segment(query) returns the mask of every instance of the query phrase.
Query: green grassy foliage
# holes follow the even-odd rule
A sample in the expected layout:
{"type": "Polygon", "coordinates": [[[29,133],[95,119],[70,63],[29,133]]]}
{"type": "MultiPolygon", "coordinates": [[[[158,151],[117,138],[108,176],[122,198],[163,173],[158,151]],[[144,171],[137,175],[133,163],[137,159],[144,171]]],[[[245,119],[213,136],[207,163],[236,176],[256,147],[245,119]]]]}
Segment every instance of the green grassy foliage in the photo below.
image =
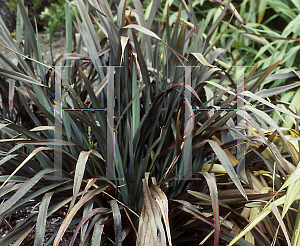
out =
{"type": "Polygon", "coordinates": [[[106,0],[75,1],[77,11],[74,24],[78,33],[72,43],[72,18],[69,3],[65,5],[67,46],[65,52],[51,64],[44,64],[36,28],[31,25],[22,2],[18,0],[19,8],[17,34],[24,29],[25,36],[13,39],[0,19],[0,42],[12,52],[16,60],[11,61],[1,54],[0,83],[1,92],[0,152],[1,156],[0,222],[9,227],[8,216],[25,208],[38,207],[38,212],[13,225],[8,234],[0,239],[0,246],[25,241],[28,233],[34,233],[34,245],[58,245],[70,226],[76,230],[69,241],[72,246],[79,237],[82,245],[196,245],[206,243],[252,245],[297,245],[299,235],[297,231],[300,214],[298,210],[299,190],[299,114],[289,106],[293,96],[283,103],[284,96],[299,87],[298,57],[289,52],[298,48],[296,20],[299,12],[297,2],[278,1],[276,6],[272,2],[248,0],[224,4],[201,1],[153,1],[146,5],[137,0],[118,2],[116,11],[106,0]],[[107,65],[117,66],[113,75],[115,99],[113,130],[107,131],[107,111],[65,111],[69,108],[108,109],[108,76],[107,65]],[[55,65],[61,65],[62,101],[62,143],[57,147],[55,140],[55,83],[59,82],[55,65]],[[114,162],[117,181],[106,179],[107,139],[110,134],[114,134],[114,162]],[[268,29],[270,8],[288,23],[283,32],[268,29]],[[59,148],[62,153],[62,180],[52,180],[54,153],[59,148]],[[45,224],[50,217],[61,218],[61,225],[50,238],[45,239],[45,224]],[[245,166],[241,165],[237,152],[238,142],[245,146],[245,166]],[[182,178],[190,158],[194,180],[182,178]],[[186,87],[184,66],[191,66],[191,85],[186,87]],[[243,78],[245,90],[236,87],[243,78]],[[189,120],[186,127],[185,110],[189,110],[189,120]],[[283,120],[292,122],[288,127],[282,124],[283,120]],[[278,5],[286,11],[279,15],[278,5]],[[244,70],[237,66],[252,65],[244,70]],[[280,116],[280,121],[271,112],[280,116]],[[244,119],[236,126],[239,118],[244,119]],[[277,86],[270,86],[270,80],[277,86]],[[191,96],[191,106],[187,100],[191,96]]]}

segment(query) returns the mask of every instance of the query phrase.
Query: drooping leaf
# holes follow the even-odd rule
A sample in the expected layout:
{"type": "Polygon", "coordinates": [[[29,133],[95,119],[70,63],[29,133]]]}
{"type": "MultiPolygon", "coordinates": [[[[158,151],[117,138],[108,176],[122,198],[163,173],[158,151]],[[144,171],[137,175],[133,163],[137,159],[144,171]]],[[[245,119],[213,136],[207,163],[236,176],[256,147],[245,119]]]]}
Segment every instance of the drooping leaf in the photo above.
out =
{"type": "Polygon", "coordinates": [[[209,140],[209,144],[210,144],[213,150],[219,159],[221,163],[225,169],[227,173],[236,186],[244,197],[248,200],[247,196],[236,174],[231,162],[230,161],[224,151],[218,144],[217,142],[213,140],[209,140]]]}

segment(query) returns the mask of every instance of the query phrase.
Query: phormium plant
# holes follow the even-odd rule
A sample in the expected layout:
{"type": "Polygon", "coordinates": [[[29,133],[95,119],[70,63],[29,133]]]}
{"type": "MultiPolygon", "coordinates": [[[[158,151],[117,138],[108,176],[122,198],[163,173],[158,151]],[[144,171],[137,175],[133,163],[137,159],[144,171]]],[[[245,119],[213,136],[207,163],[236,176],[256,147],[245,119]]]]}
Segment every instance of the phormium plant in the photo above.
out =
{"type": "MultiPolygon", "coordinates": [[[[25,37],[14,40],[0,18],[0,43],[14,54],[16,63],[1,54],[0,83],[1,103],[0,148],[1,153],[0,222],[10,231],[0,239],[0,245],[14,244],[57,245],[63,240],[72,245],[195,245],[213,241],[215,245],[239,243],[239,245],[271,245],[273,238],[279,246],[297,243],[299,184],[298,172],[299,148],[297,144],[299,136],[298,122],[299,116],[289,108],[279,107],[268,98],[299,86],[299,82],[259,91],[259,86],[266,81],[297,77],[293,72],[270,75],[279,65],[281,60],[275,60],[266,69],[258,71],[258,63],[249,69],[237,68],[239,58],[230,49],[236,38],[226,34],[237,27],[230,26],[244,21],[230,2],[213,10],[217,13],[198,23],[192,2],[180,4],[177,13],[170,14],[170,6],[160,7],[160,1],[152,1],[150,11],[145,15],[141,1],[134,0],[131,6],[124,0],[118,4],[115,21],[108,1],[76,0],[74,5],[78,10],[74,24],[79,34],[72,43],[72,28],[69,2],[65,4],[67,45],[66,52],[51,64],[44,64],[37,33],[29,21],[24,5],[18,0],[18,4],[25,29],[25,37]],[[295,122],[295,129],[281,127],[268,115],[271,110],[284,114],[295,122]],[[53,176],[56,151],[61,152],[61,179],[53,176]],[[30,212],[27,217],[18,222],[9,220],[14,213],[25,210],[30,212]],[[62,223],[50,233],[46,230],[50,218],[57,218],[62,223]],[[106,172],[114,163],[116,180],[106,178],[106,172]],[[113,100],[108,88],[111,77],[114,82],[113,100]],[[99,22],[89,11],[95,8],[99,22]],[[113,149],[113,162],[109,161],[109,151],[113,149]],[[109,110],[113,110],[114,118],[108,119],[109,110]],[[99,36],[94,24],[101,30],[104,36],[99,36]],[[229,42],[225,49],[218,46],[224,42],[229,42]],[[88,50],[88,57],[82,53],[83,46],[88,50]],[[57,129],[56,121],[61,123],[61,133],[57,129]],[[109,138],[113,140],[113,146],[108,146],[109,138]],[[56,134],[61,134],[61,141],[57,141],[56,134]],[[61,101],[57,100],[57,93],[61,93],[61,101]],[[244,156],[238,156],[242,148],[244,156]],[[70,235],[68,228],[74,229],[70,235]],[[31,243],[29,235],[33,235],[31,243]]],[[[17,32],[23,29],[23,25],[17,25],[17,32]]]]}

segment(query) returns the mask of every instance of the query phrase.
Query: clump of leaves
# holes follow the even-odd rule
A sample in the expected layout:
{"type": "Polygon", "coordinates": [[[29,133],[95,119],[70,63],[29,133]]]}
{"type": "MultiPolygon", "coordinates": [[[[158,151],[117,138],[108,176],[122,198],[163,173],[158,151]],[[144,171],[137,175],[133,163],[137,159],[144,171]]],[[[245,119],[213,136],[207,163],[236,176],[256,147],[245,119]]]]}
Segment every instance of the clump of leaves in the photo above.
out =
{"type": "MultiPolygon", "coordinates": [[[[234,66],[238,60],[225,59],[230,45],[225,49],[218,47],[233,18],[239,18],[230,2],[223,6],[216,17],[211,16],[198,24],[193,9],[181,3],[172,27],[170,10],[167,6],[164,25],[158,23],[157,33],[151,31],[159,6],[159,1],[153,1],[147,20],[140,1],[133,1],[134,8],[128,7],[131,12],[126,16],[126,1],[121,1],[117,7],[116,23],[107,1],[75,1],[78,12],[75,26],[81,35],[76,35],[75,44],[67,46],[68,52],[61,55],[51,67],[44,64],[38,37],[29,21],[23,3],[18,0],[25,28],[25,37],[23,45],[16,45],[1,19],[0,42],[14,53],[17,65],[0,54],[4,68],[0,69],[2,107],[0,151],[4,157],[0,160],[2,168],[0,196],[3,202],[0,208],[0,221],[11,227],[9,216],[27,206],[39,206],[39,211],[15,225],[8,235],[0,239],[0,244],[21,243],[34,227],[36,244],[43,243],[45,236],[44,230],[47,218],[54,216],[62,220],[62,224],[45,243],[58,245],[69,226],[76,226],[75,232],[70,242],[71,246],[80,232],[80,245],[100,245],[104,243],[119,245],[159,245],[163,244],[186,245],[192,242],[204,244],[208,240],[213,240],[215,245],[236,240],[243,245],[264,244],[269,245],[274,238],[282,245],[289,242],[287,236],[298,220],[298,215],[293,208],[298,200],[298,194],[290,193],[297,183],[299,152],[298,142],[299,134],[297,123],[295,129],[281,129],[267,113],[271,110],[276,110],[297,121],[300,117],[290,110],[278,107],[266,98],[299,86],[299,82],[257,92],[259,85],[269,79],[296,78],[294,73],[271,74],[279,65],[281,60],[275,61],[265,70],[257,71],[258,64],[245,72],[234,66]],[[60,158],[60,176],[51,176],[56,158],[60,158]],[[110,180],[105,177],[114,163],[115,179],[110,180]],[[183,7],[188,14],[189,22],[181,20],[181,14],[183,7]],[[226,23],[225,31],[214,34],[221,22],[226,23]],[[95,8],[98,19],[88,12],[86,5],[95,8]],[[98,38],[94,25],[100,28],[104,36],[98,38]],[[278,211],[284,201],[283,220],[278,211]],[[89,56],[83,55],[83,48],[87,49],[89,56]]],[[[70,26],[66,26],[67,39],[71,40],[70,26]]],[[[232,44],[235,38],[226,36],[232,44]]],[[[298,239],[296,233],[292,240],[298,239]]],[[[71,19],[69,11],[67,17],[71,19]]]]}

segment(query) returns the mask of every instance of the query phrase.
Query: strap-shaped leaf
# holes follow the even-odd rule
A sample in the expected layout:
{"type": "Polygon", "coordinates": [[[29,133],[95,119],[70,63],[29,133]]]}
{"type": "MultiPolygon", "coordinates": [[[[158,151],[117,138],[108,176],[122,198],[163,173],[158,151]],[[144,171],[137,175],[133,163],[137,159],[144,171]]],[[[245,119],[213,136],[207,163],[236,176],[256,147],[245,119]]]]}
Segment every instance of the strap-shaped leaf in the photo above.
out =
{"type": "Polygon", "coordinates": [[[219,205],[218,192],[217,188],[216,181],[208,172],[201,172],[201,173],[205,178],[209,187],[212,205],[213,210],[214,214],[215,230],[214,244],[215,246],[219,245],[220,231],[221,231],[220,227],[219,210],[219,205]]]}
{"type": "Polygon", "coordinates": [[[244,197],[248,200],[246,193],[241,184],[230,161],[228,157],[224,151],[215,140],[209,140],[209,144],[210,144],[213,150],[219,159],[221,163],[225,169],[227,173],[234,183],[244,197]]]}
{"type": "Polygon", "coordinates": [[[105,190],[106,190],[107,186],[103,187],[101,187],[89,192],[89,193],[80,199],[73,207],[67,215],[62,223],[56,236],[54,241],[53,246],[58,246],[60,241],[64,234],[67,228],[71,222],[73,218],[81,207],[88,201],[93,197],[98,194],[99,194],[105,190]]]}
{"type": "Polygon", "coordinates": [[[86,163],[90,154],[91,154],[92,150],[88,151],[84,151],[80,152],[76,165],[74,181],[73,193],[73,197],[70,205],[69,210],[72,209],[73,206],[77,197],[79,191],[82,183],[83,177],[85,170],[86,163]]]}
{"type": "Polygon", "coordinates": [[[45,194],[39,207],[38,217],[37,220],[35,237],[34,242],[34,246],[42,246],[43,244],[45,234],[46,222],[47,213],[50,200],[54,192],[50,192],[45,194]]]}
{"type": "Polygon", "coordinates": [[[44,175],[48,173],[53,172],[53,169],[48,168],[43,170],[38,173],[32,178],[26,181],[20,188],[11,198],[0,205],[0,215],[2,215],[4,213],[20,199],[39,181],[44,175]]]}
{"type": "Polygon", "coordinates": [[[33,84],[41,86],[46,86],[42,84],[37,80],[24,74],[14,71],[2,68],[0,68],[0,75],[5,77],[19,81],[26,83],[33,84]]]}
{"type": "Polygon", "coordinates": [[[110,203],[112,209],[114,221],[114,225],[115,239],[115,245],[117,246],[121,246],[122,244],[122,227],[121,214],[116,200],[111,200],[110,203]]]}

